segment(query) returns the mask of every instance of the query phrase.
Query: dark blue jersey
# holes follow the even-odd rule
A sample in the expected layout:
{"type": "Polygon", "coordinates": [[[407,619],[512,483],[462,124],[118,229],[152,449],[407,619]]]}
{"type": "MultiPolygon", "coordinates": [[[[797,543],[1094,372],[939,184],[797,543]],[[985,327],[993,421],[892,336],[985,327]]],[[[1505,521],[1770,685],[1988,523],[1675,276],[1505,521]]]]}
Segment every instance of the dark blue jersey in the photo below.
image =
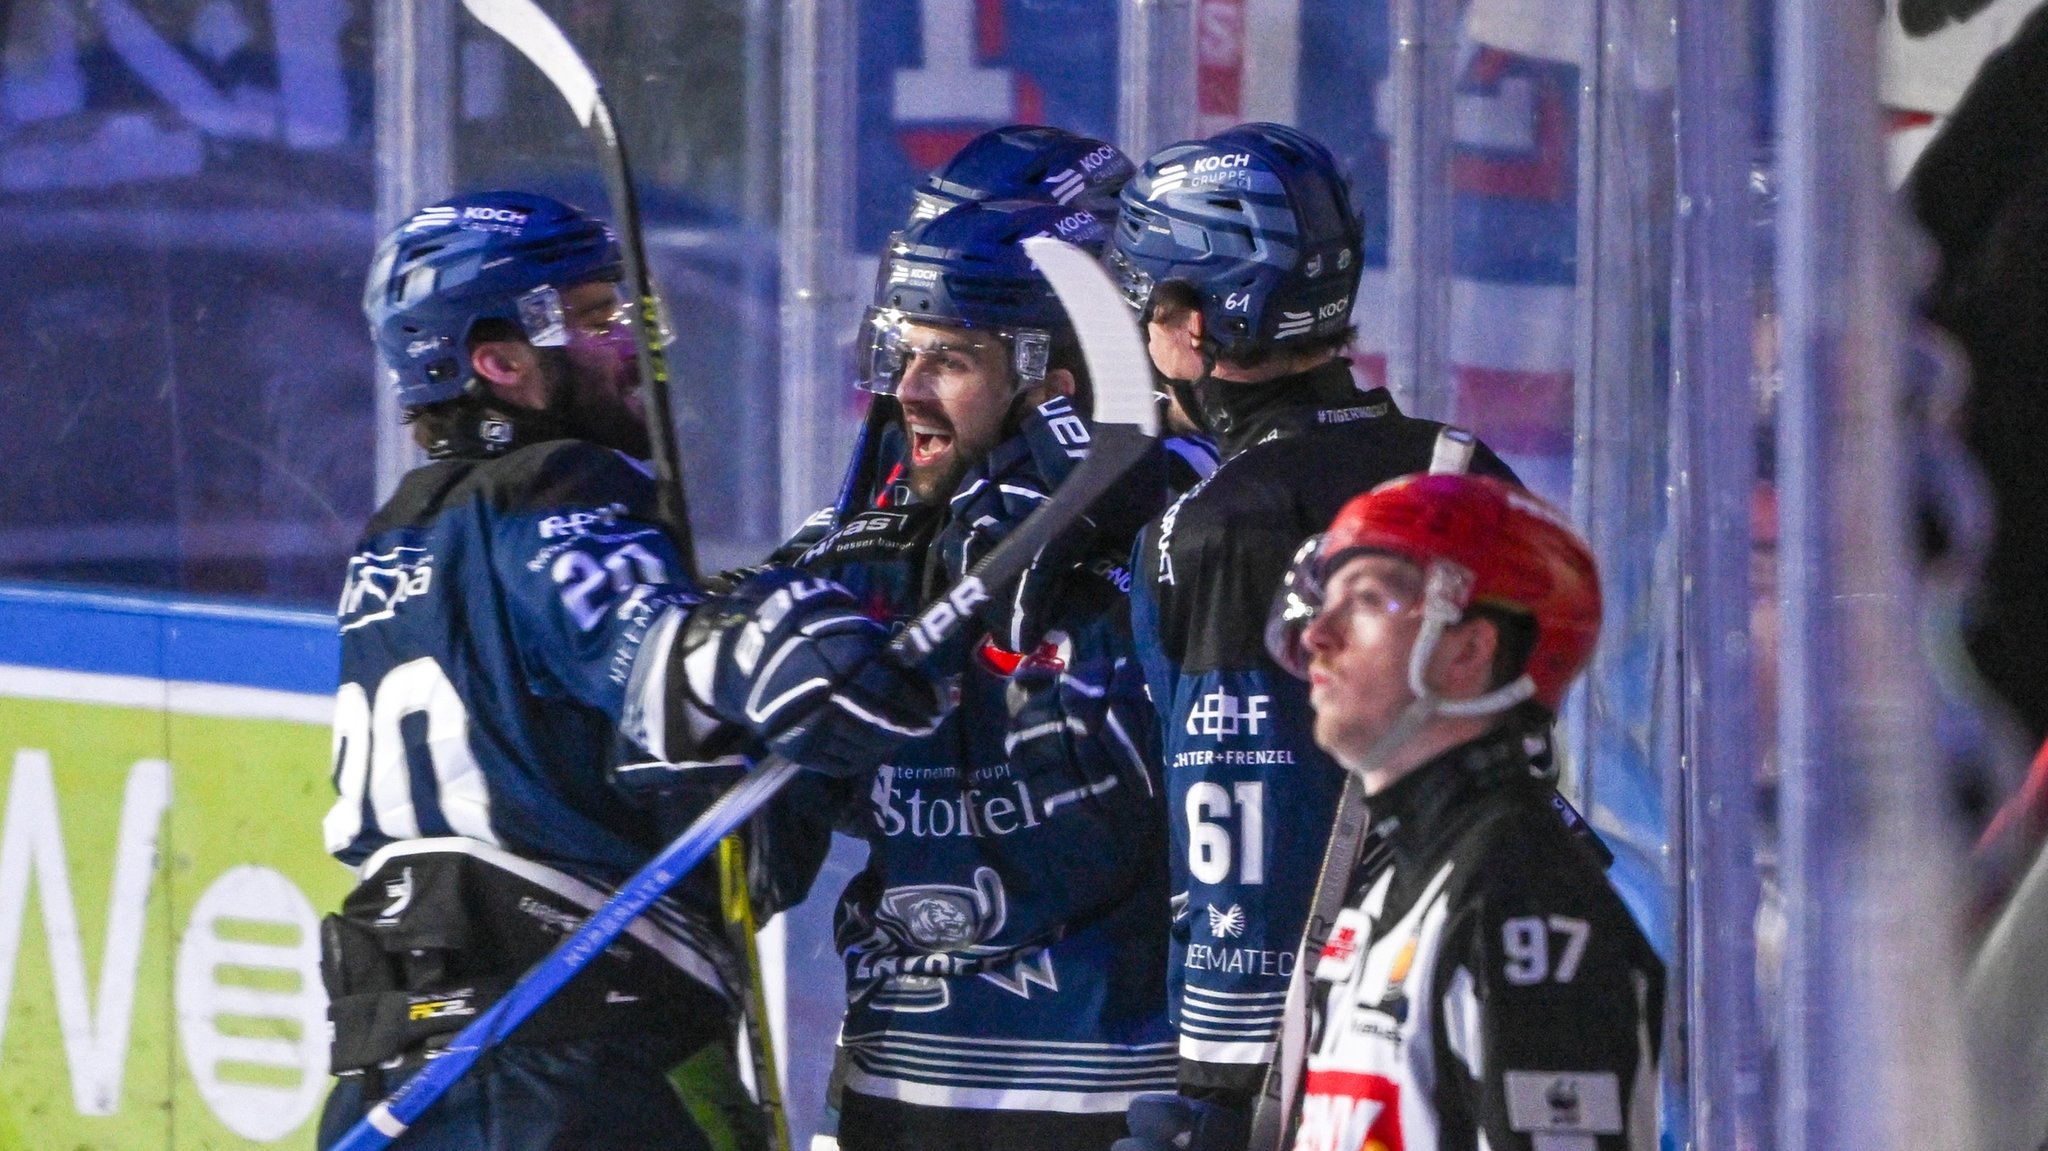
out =
{"type": "MultiPolygon", "coordinates": [[[[1157,776],[1154,724],[1133,653],[1121,586],[1082,563],[1062,591],[1042,649],[1021,657],[984,644],[960,646],[943,658],[958,704],[934,734],[911,745],[841,796],[839,827],[869,843],[869,863],[842,894],[835,927],[847,974],[849,1003],[842,1031],[847,1088],[862,1096],[948,1110],[1120,1114],[1139,1093],[1172,1088],[1177,1058],[1165,1013],[1166,882],[1163,796],[1157,776]]],[[[905,619],[939,578],[933,546],[947,509],[912,502],[855,513],[804,557],[804,567],[847,585],[877,616],[905,619]]],[[[1129,528],[1111,558],[1127,554],[1129,528]]]]}
{"type": "MultiPolygon", "coordinates": [[[[1247,1093],[1256,1089],[1275,1048],[1286,990],[1343,779],[1341,769],[1314,745],[1306,685],[1275,666],[1264,650],[1263,632],[1272,599],[1299,543],[1326,528],[1344,502],[1390,478],[1428,469],[1441,424],[1402,416],[1385,390],[1357,391],[1344,360],[1334,360],[1305,373],[1256,384],[1224,384],[1218,391],[1223,410],[1209,413],[1225,460],[1208,479],[1171,505],[1141,536],[1133,560],[1132,615],[1148,686],[1160,720],[1169,816],[1175,914],[1169,965],[1184,1087],[1247,1093]]],[[[1472,471],[1514,478],[1492,452],[1480,446],[1472,471]]]]}
{"type": "Polygon", "coordinates": [[[339,608],[343,658],[333,746],[338,800],[324,821],[327,847],[353,865],[391,841],[456,835],[499,847],[515,855],[607,881],[631,873],[665,841],[653,817],[612,786],[611,768],[643,755],[619,735],[637,652],[664,607],[686,608],[698,600],[670,540],[654,523],[654,484],[641,464],[615,452],[575,440],[527,446],[495,460],[440,460],[411,472],[367,528],[350,565],[339,608]]]}

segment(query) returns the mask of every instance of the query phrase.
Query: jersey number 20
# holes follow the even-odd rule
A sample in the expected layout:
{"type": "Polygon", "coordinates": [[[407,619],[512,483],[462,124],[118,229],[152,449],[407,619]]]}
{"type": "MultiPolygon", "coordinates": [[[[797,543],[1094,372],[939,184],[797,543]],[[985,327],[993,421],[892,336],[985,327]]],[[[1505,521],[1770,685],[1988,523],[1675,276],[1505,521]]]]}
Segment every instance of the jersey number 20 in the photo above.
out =
{"type": "Polygon", "coordinates": [[[452,833],[495,844],[490,826],[488,789],[468,742],[469,716],[459,695],[438,662],[425,656],[392,668],[377,686],[374,701],[359,683],[344,683],[337,693],[333,742],[338,798],[322,823],[329,851],[341,850],[361,832],[365,793],[382,834],[399,840],[421,835],[406,742],[400,729],[404,719],[419,713],[426,717],[425,748],[443,817],[452,833]]]}

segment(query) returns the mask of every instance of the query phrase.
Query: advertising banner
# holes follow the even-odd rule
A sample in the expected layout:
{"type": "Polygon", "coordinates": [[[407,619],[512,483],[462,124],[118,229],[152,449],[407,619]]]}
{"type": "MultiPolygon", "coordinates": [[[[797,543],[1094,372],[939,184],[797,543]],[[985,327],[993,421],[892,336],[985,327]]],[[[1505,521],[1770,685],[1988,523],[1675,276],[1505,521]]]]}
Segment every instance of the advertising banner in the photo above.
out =
{"type": "Polygon", "coordinates": [[[337,665],[331,617],[0,586],[0,1150],[310,1146],[313,1121],[327,1089],[325,1007],[318,966],[319,910],[336,904],[351,880],[321,849],[317,828],[332,795],[326,778],[332,681],[337,665]]]}

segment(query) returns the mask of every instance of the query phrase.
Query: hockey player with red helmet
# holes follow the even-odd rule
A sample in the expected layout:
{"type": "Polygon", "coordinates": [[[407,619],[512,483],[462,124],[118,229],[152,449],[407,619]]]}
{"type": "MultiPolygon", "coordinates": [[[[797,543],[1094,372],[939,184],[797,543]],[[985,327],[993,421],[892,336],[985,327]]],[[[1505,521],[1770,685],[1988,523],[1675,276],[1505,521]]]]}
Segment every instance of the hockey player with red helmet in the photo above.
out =
{"type": "Polygon", "coordinates": [[[1276,662],[1309,683],[1316,741],[1361,782],[1372,814],[1319,955],[1305,956],[1292,1002],[1306,1009],[1305,1050],[1283,1050],[1279,1097],[1292,1121],[1294,1151],[1581,1148],[1641,1151],[1655,1146],[1663,968],[1584,841],[1559,820],[1551,781],[1531,760],[1568,687],[1590,659],[1602,614],[1597,569],[1587,548],[1551,507],[1522,490],[1483,476],[1421,475],[1394,480],[1346,504],[1325,534],[1305,545],[1269,617],[1268,642],[1276,662]]]}

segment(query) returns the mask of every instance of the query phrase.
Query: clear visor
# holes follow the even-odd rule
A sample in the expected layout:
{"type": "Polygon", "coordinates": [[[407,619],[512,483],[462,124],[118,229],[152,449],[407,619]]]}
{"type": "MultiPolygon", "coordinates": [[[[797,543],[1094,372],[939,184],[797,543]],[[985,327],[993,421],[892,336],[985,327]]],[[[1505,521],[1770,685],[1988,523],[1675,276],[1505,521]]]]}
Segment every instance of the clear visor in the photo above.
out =
{"type": "MultiPolygon", "coordinates": [[[[561,292],[551,285],[541,285],[521,295],[516,302],[520,323],[529,343],[536,347],[565,347],[575,335],[598,339],[635,338],[636,302],[623,283],[612,283],[610,296],[580,305],[572,316],[561,292]]],[[[676,342],[675,330],[664,300],[655,296],[653,323],[657,347],[666,348],[676,342]]]]}
{"type": "Polygon", "coordinates": [[[1310,660],[1308,629],[1325,615],[1338,612],[1354,630],[1366,618],[1384,621],[1424,614],[1425,603],[1433,606],[1443,624],[1459,620],[1469,593],[1470,572],[1446,561],[1431,562],[1425,570],[1401,554],[1352,547],[1327,556],[1322,549],[1327,537],[1319,535],[1306,540],[1296,553],[1269,612],[1265,636],[1268,652],[1279,665],[1298,678],[1307,679],[1310,660]],[[1353,559],[1378,556],[1394,565],[1353,567],[1353,559]]]}
{"type": "Polygon", "coordinates": [[[881,395],[895,395],[906,372],[922,357],[936,366],[942,376],[964,372],[973,362],[973,356],[993,340],[1005,350],[1018,390],[1034,386],[1044,381],[1050,352],[1051,333],[1039,329],[978,327],[952,320],[918,315],[891,308],[870,307],[863,317],[857,349],[857,384],[862,390],[881,395]]]}
{"type": "Polygon", "coordinates": [[[1297,678],[1306,680],[1308,661],[1303,638],[1307,628],[1323,610],[1324,594],[1319,553],[1324,536],[1319,534],[1309,538],[1298,548],[1275,596],[1268,615],[1264,637],[1267,651],[1282,668],[1297,678]]]}

